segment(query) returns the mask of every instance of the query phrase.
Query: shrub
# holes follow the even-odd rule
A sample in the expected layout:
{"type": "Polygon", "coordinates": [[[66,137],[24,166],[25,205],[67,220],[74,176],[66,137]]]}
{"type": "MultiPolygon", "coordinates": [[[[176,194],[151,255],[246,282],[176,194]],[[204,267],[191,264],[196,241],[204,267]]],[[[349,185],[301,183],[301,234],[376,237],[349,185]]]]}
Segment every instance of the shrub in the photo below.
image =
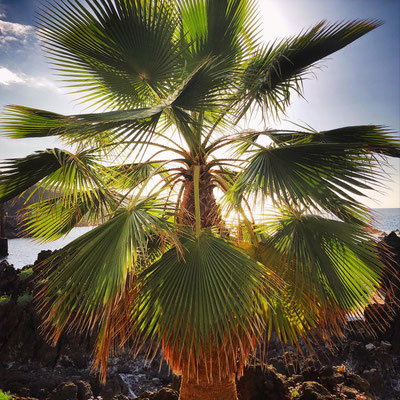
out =
{"type": "Polygon", "coordinates": [[[18,274],[19,279],[24,281],[29,278],[33,275],[33,270],[32,268],[28,268],[24,270],[21,270],[19,274],[19,276],[18,274]]]}
{"type": "Polygon", "coordinates": [[[33,300],[33,296],[31,294],[27,293],[25,293],[17,298],[17,303],[20,307],[24,308],[25,307],[33,300]]]}
{"type": "Polygon", "coordinates": [[[3,392],[0,388],[0,400],[12,400],[12,394],[11,396],[9,392],[3,392]]]}
{"type": "MultiPolygon", "coordinates": [[[[10,300],[10,296],[6,295],[2,295],[1,297],[0,295],[0,306],[3,305],[4,305],[8,304],[10,300]]],[[[1,398],[0,396],[0,400],[4,400],[1,398]]]]}

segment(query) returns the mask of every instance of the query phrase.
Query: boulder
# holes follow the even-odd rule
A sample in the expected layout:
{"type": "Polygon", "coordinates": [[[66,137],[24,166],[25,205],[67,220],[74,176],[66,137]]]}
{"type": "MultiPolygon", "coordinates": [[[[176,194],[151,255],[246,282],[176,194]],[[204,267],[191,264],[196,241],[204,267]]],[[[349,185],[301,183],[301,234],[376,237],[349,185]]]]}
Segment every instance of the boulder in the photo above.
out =
{"type": "Polygon", "coordinates": [[[344,386],[343,385],[340,389],[340,394],[342,398],[349,399],[357,399],[357,397],[360,398],[360,393],[355,389],[350,387],[344,386]]]}
{"type": "Polygon", "coordinates": [[[302,384],[300,388],[300,395],[299,400],[330,400],[335,399],[326,388],[317,382],[311,381],[307,381],[302,384]]]}
{"type": "Polygon", "coordinates": [[[55,251],[49,250],[43,250],[39,252],[37,258],[34,263],[35,266],[39,264],[55,253],[55,251]]]}
{"type": "Polygon", "coordinates": [[[61,384],[51,393],[50,400],[77,400],[78,392],[78,387],[72,382],[65,382],[61,384]]]}
{"type": "Polygon", "coordinates": [[[14,295],[15,291],[18,281],[18,277],[17,270],[5,260],[0,263],[0,295],[14,295]]]}
{"type": "Polygon", "coordinates": [[[347,372],[345,376],[345,385],[354,388],[363,393],[369,393],[370,389],[370,385],[368,381],[360,376],[353,373],[352,373],[347,372]]]}
{"type": "Polygon", "coordinates": [[[128,395],[129,391],[127,384],[125,383],[119,375],[108,376],[106,383],[100,387],[100,396],[105,400],[112,400],[115,395],[128,395]]]}
{"type": "Polygon", "coordinates": [[[164,388],[156,392],[150,393],[152,392],[147,392],[141,393],[143,394],[136,399],[139,400],[178,400],[179,396],[178,392],[170,388],[164,388]]]}
{"type": "Polygon", "coordinates": [[[77,400],[89,400],[90,397],[93,396],[93,392],[91,386],[88,382],[81,380],[76,380],[75,383],[77,387],[77,400]]]}
{"type": "Polygon", "coordinates": [[[289,392],[285,383],[284,378],[281,374],[278,374],[274,367],[270,367],[263,369],[259,366],[255,367],[246,367],[243,375],[237,383],[238,396],[239,400],[262,400],[266,399],[271,400],[284,400],[289,399],[289,392]]]}
{"type": "Polygon", "coordinates": [[[383,389],[384,383],[383,377],[381,373],[376,370],[378,369],[373,368],[368,370],[363,371],[362,375],[364,379],[366,379],[370,385],[370,391],[374,393],[378,393],[383,389]]]}
{"type": "Polygon", "coordinates": [[[178,394],[177,392],[172,389],[168,388],[163,388],[154,394],[152,398],[151,396],[151,400],[178,400],[179,395],[178,394]]]}

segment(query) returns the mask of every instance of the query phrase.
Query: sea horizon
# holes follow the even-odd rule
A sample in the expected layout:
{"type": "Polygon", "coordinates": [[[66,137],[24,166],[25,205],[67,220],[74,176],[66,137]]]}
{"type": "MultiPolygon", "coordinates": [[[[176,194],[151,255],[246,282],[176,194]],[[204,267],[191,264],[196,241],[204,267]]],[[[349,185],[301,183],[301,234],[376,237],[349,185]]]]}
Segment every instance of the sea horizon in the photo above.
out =
{"type": "MultiPolygon", "coordinates": [[[[23,238],[9,239],[8,241],[9,255],[3,259],[6,260],[16,268],[19,269],[27,265],[33,264],[37,258],[38,253],[43,250],[58,250],[85,233],[94,228],[94,226],[88,227],[75,227],[67,236],[52,242],[44,243],[39,243],[31,238],[23,238]]],[[[388,234],[392,231],[400,231],[400,208],[377,208],[371,209],[375,222],[374,226],[375,228],[388,234]]]]}

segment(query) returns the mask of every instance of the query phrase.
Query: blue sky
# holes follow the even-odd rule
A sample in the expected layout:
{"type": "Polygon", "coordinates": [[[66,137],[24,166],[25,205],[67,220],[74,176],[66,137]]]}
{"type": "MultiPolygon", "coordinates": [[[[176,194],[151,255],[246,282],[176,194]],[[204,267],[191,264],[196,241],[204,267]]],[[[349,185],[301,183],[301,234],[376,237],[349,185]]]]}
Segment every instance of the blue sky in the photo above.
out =
{"type": "MultiPolygon", "coordinates": [[[[294,97],[286,119],[301,124],[306,123],[319,130],[358,124],[380,124],[390,126],[395,132],[400,132],[400,1],[394,0],[259,0],[260,16],[266,41],[281,37],[294,35],[324,19],[334,21],[358,18],[377,18],[385,21],[384,25],[323,61],[321,70],[316,70],[316,79],[310,79],[305,84],[305,94],[306,100],[294,97]]],[[[0,0],[0,108],[8,104],[17,104],[45,109],[65,114],[82,112],[83,108],[73,102],[73,96],[66,94],[52,73],[41,50],[32,26],[41,2],[34,0],[0,0]]],[[[0,136],[0,159],[23,156],[36,150],[57,145],[54,139],[11,140],[0,136]]],[[[400,161],[393,159],[387,171],[392,175],[392,181],[383,193],[375,194],[366,204],[373,207],[400,207],[400,161]]],[[[294,127],[287,121],[275,122],[270,120],[269,127],[294,127]]],[[[260,128],[262,121],[254,120],[249,122],[250,127],[260,128]]]]}

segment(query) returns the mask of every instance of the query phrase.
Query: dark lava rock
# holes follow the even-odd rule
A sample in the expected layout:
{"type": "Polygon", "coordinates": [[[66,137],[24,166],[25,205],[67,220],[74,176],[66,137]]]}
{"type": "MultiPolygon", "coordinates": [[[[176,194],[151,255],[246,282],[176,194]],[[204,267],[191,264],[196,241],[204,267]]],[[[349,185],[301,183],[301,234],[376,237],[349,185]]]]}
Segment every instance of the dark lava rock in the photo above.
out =
{"type": "Polygon", "coordinates": [[[151,392],[146,392],[137,398],[137,400],[178,400],[179,396],[178,392],[172,389],[168,388],[163,388],[157,392],[149,393],[151,392]]]}
{"type": "Polygon", "coordinates": [[[92,395],[93,397],[93,392],[91,386],[88,382],[80,380],[76,380],[75,383],[77,387],[77,399],[80,400],[88,400],[92,395]]]}
{"type": "Polygon", "coordinates": [[[300,400],[330,400],[334,399],[334,398],[326,388],[317,382],[312,381],[308,381],[303,383],[300,389],[300,397],[297,398],[300,400]]]}
{"type": "Polygon", "coordinates": [[[325,377],[332,376],[334,372],[332,366],[327,365],[329,366],[324,366],[319,370],[319,374],[321,377],[325,377]]]}
{"type": "Polygon", "coordinates": [[[104,386],[101,386],[100,389],[99,394],[102,396],[103,400],[112,400],[115,395],[126,395],[130,392],[129,391],[127,384],[123,381],[119,375],[115,375],[115,376],[108,377],[108,378],[104,386]]]}
{"type": "Polygon", "coordinates": [[[5,260],[0,263],[0,295],[9,295],[13,294],[18,278],[17,271],[5,260]]]}
{"type": "Polygon", "coordinates": [[[363,393],[368,393],[370,390],[370,385],[368,381],[360,376],[353,373],[346,373],[345,378],[345,385],[354,388],[363,393]]]}
{"type": "Polygon", "coordinates": [[[179,396],[177,392],[171,389],[167,388],[164,388],[154,394],[152,398],[151,396],[151,400],[178,400],[178,398],[179,396]]]}
{"type": "Polygon", "coordinates": [[[393,346],[395,352],[400,352],[400,307],[399,303],[400,295],[400,238],[395,232],[391,232],[390,234],[384,237],[382,241],[378,244],[378,249],[382,260],[388,267],[383,278],[382,289],[388,294],[385,299],[385,304],[382,305],[372,304],[367,307],[364,312],[365,319],[369,323],[375,334],[379,339],[389,341],[393,346]],[[390,321],[389,327],[381,323],[383,321],[390,321]]]}
{"type": "Polygon", "coordinates": [[[61,384],[53,391],[53,392],[50,397],[50,400],[77,400],[78,392],[78,387],[72,382],[65,382],[61,384]]]}
{"type": "MultiPolygon", "coordinates": [[[[361,397],[360,393],[355,389],[350,387],[344,386],[343,385],[340,389],[340,394],[342,398],[349,399],[356,399],[361,397]]],[[[364,399],[366,398],[364,395],[364,399]]]]}
{"type": "Polygon", "coordinates": [[[373,368],[372,369],[363,371],[362,376],[369,382],[370,386],[371,392],[375,393],[379,393],[382,389],[384,385],[384,380],[381,373],[376,370],[378,369],[373,368]]]}
{"type": "Polygon", "coordinates": [[[55,251],[47,250],[43,250],[39,252],[36,261],[34,262],[34,266],[35,265],[41,264],[40,263],[48,258],[55,253],[55,251]]]}
{"type": "Polygon", "coordinates": [[[269,367],[264,370],[258,366],[256,367],[251,367],[245,368],[244,374],[237,383],[238,396],[239,400],[285,400],[290,398],[288,389],[284,381],[284,377],[276,372],[275,368],[269,367]]]}

